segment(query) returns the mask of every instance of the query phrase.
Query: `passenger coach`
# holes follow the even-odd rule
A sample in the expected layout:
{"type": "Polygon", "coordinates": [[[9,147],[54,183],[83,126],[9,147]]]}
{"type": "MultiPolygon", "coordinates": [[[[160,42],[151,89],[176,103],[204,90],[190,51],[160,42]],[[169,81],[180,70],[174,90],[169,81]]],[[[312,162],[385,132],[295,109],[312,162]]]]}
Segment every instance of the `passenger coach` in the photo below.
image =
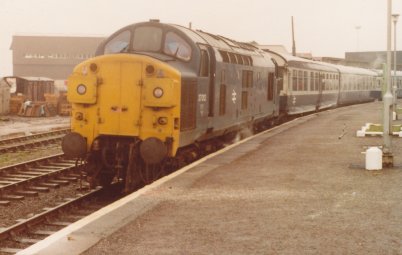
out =
{"type": "Polygon", "coordinates": [[[338,69],[333,66],[327,65],[320,62],[305,59],[297,57],[284,53],[275,52],[265,49],[265,51],[269,52],[278,64],[279,70],[279,74],[280,106],[280,110],[282,114],[291,115],[295,115],[333,107],[337,105],[339,90],[339,74],[338,69]]]}

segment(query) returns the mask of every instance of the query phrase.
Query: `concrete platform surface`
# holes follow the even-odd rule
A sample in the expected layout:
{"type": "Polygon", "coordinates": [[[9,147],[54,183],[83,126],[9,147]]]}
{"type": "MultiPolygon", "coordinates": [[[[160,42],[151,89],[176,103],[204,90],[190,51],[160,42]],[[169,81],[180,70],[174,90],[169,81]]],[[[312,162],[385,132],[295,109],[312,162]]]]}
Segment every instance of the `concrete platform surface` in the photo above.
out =
{"type": "Polygon", "coordinates": [[[379,171],[364,171],[364,152],[367,146],[382,145],[382,137],[356,138],[356,131],[367,122],[378,123],[381,119],[381,102],[342,108],[312,116],[302,118],[229,148],[215,156],[210,156],[196,165],[192,165],[145,188],[86,218],[33,246],[19,254],[83,254],[87,255],[110,254],[402,254],[402,169],[401,138],[393,139],[396,168],[379,171]]]}

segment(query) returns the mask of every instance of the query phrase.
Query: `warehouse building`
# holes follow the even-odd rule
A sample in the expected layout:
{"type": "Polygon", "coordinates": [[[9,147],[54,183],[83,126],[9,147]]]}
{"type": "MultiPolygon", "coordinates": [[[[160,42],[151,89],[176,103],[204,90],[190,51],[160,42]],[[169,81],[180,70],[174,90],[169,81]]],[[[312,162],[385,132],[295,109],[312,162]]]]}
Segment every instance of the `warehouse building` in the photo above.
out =
{"type": "Polygon", "coordinates": [[[78,37],[56,36],[23,36],[17,35],[13,37],[11,47],[13,58],[13,76],[32,77],[47,77],[54,80],[66,80],[76,65],[86,59],[93,57],[97,47],[104,37],[78,37]]]}

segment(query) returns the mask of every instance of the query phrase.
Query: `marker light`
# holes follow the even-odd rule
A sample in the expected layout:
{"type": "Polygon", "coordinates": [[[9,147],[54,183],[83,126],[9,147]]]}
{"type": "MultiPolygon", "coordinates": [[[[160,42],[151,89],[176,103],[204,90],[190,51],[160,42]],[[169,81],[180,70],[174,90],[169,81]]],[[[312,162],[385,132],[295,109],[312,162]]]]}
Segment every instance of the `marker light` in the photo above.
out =
{"type": "Polygon", "coordinates": [[[79,84],[77,87],[77,93],[81,95],[85,94],[87,89],[85,85],[83,84],[79,84]]]}
{"type": "Polygon", "coordinates": [[[153,92],[154,97],[159,98],[163,96],[163,89],[159,87],[158,87],[154,89],[153,92]]]}

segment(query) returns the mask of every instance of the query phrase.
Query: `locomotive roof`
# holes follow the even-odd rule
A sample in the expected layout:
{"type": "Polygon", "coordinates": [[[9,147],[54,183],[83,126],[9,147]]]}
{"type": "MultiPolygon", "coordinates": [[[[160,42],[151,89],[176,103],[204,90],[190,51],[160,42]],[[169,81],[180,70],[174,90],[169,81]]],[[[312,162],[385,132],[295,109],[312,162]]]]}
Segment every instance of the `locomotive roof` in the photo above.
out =
{"type": "Polygon", "coordinates": [[[240,42],[218,35],[216,35],[199,30],[194,30],[179,25],[171,24],[167,24],[184,33],[187,36],[195,43],[199,43],[211,45],[212,47],[227,51],[238,53],[246,54],[257,53],[259,50],[259,48],[249,43],[240,42]]]}
{"type": "Polygon", "coordinates": [[[236,53],[252,55],[253,54],[259,54],[261,50],[257,47],[249,43],[245,43],[236,41],[222,36],[218,35],[211,34],[200,30],[195,30],[182,26],[174,24],[161,23],[158,21],[151,21],[145,22],[135,23],[124,27],[118,30],[105,40],[106,41],[110,38],[124,30],[131,29],[137,26],[142,26],[146,25],[162,27],[164,29],[170,29],[178,31],[183,34],[194,43],[207,44],[219,50],[223,50],[236,53]]]}

